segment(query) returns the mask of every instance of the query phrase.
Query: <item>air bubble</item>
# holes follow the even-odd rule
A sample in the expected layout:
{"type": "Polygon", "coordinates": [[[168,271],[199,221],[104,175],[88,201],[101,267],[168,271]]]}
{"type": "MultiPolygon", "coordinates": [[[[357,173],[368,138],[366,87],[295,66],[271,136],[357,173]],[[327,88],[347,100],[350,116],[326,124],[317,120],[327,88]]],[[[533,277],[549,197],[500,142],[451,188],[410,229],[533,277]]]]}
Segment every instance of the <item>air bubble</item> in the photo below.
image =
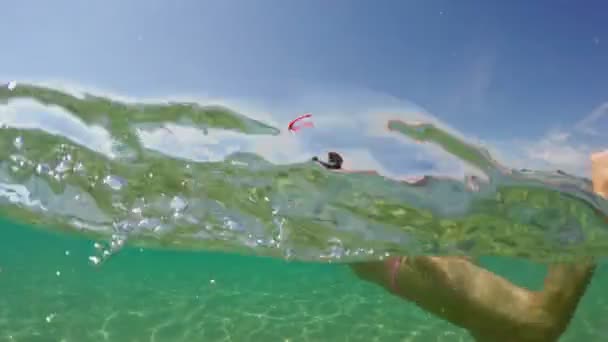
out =
{"type": "Polygon", "coordinates": [[[114,234],[113,236],[112,234],[112,239],[110,244],[110,248],[112,252],[115,252],[119,250],[124,246],[125,240],[124,238],[118,235],[114,234]]]}
{"type": "Polygon", "coordinates": [[[73,171],[76,172],[84,172],[85,170],[84,164],[82,162],[78,162],[73,168],[73,171]]]}
{"type": "Polygon", "coordinates": [[[51,323],[53,319],[54,319],[56,315],[55,313],[52,313],[48,315],[45,318],[45,319],[47,323],[51,323]]]}
{"type": "Polygon", "coordinates": [[[19,136],[15,138],[13,144],[14,145],[16,149],[21,149],[23,146],[23,138],[20,136],[19,136]]]}
{"type": "Polygon", "coordinates": [[[49,174],[51,171],[50,167],[46,164],[38,164],[36,167],[36,173],[40,175],[45,174],[49,174]]]}
{"type": "Polygon", "coordinates": [[[186,209],[188,205],[188,202],[184,199],[178,196],[174,196],[171,201],[170,204],[170,208],[176,212],[180,212],[186,209]]]}
{"type": "Polygon", "coordinates": [[[103,183],[110,187],[112,189],[116,191],[120,190],[127,184],[126,180],[123,179],[117,176],[109,175],[103,179],[103,183]]]}
{"type": "Polygon", "coordinates": [[[101,263],[101,259],[99,257],[95,256],[89,256],[89,260],[92,264],[97,265],[101,263]]]}
{"type": "Polygon", "coordinates": [[[65,161],[62,161],[56,166],[55,171],[60,174],[69,171],[71,168],[69,164],[71,162],[63,160],[65,161]]]}

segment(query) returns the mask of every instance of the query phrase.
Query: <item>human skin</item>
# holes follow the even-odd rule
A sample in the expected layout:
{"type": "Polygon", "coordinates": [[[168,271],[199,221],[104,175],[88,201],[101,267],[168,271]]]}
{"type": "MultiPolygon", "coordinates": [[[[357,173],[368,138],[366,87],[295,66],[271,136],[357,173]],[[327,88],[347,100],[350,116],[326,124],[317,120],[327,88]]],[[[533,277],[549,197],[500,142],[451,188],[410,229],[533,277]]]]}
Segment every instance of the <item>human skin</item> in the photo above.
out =
{"type": "MultiPolygon", "coordinates": [[[[544,342],[557,341],[566,329],[594,273],[595,263],[590,259],[580,260],[575,263],[550,264],[543,289],[539,291],[532,291],[515,285],[502,277],[476,265],[473,260],[465,257],[451,257],[417,256],[390,258],[384,261],[357,263],[350,265],[354,272],[361,278],[379,285],[395,295],[410,301],[425,310],[456,325],[467,329],[476,340],[482,342],[533,341],[544,342]]],[[[592,178],[594,191],[604,196],[608,193],[608,151],[592,155],[592,178]]]]}
{"type": "Polygon", "coordinates": [[[608,150],[601,152],[592,154],[591,158],[592,166],[592,171],[593,188],[595,192],[604,197],[608,197],[608,150]]]}

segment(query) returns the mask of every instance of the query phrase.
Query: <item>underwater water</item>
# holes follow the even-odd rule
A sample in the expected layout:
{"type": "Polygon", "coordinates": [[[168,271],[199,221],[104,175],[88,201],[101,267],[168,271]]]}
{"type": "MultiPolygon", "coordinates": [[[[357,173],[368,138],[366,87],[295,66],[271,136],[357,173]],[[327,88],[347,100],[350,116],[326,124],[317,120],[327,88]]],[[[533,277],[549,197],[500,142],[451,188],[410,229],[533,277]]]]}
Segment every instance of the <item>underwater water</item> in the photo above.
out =
{"type": "MultiPolygon", "coordinates": [[[[86,260],[94,242],[86,239],[40,231],[4,220],[0,224],[3,237],[0,241],[0,341],[300,341],[472,341],[465,331],[429,315],[412,304],[388,294],[376,286],[360,281],[344,265],[290,262],[275,259],[223,254],[127,248],[100,267],[93,267],[86,260]]],[[[601,341],[605,340],[608,309],[605,293],[608,277],[603,265],[598,271],[562,341],[601,341]]],[[[482,258],[482,264],[520,284],[535,288],[541,286],[545,268],[541,265],[505,258],[482,258]]]]}
{"type": "MultiPolygon", "coordinates": [[[[381,139],[402,143],[405,151],[417,151],[431,145],[465,166],[463,174],[436,174],[402,182],[399,175],[334,173],[318,168],[308,156],[296,155],[297,161],[278,163],[276,154],[290,137],[275,123],[258,120],[227,107],[175,101],[133,102],[100,95],[82,94],[22,83],[13,89],[0,88],[0,214],[4,217],[0,253],[0,338],[13,341],[312,341],[469,341],[466,333],[356,278],[342,262],[381,259],[389,255],[441,254],[493,255],[502,258],[482,260],[489,268],[534,288],[542,283],[544,266],[504,258],[517,257],[543,262],[575,258],[584,254],[602,258],[608,253],[608,202],[593,194],[588,180],[559,172],[516,170],[493,159],[488,152],[431,122],[419,123],[397,115],[375,119],[384,129],[381,139]],[[201,138],[194,147],[182,141],[189,135],[201,138]]],[[[600,290],[607,276],[601,266],[564,340],[598,340],[604,333],[606,304],[600,290]]]]}

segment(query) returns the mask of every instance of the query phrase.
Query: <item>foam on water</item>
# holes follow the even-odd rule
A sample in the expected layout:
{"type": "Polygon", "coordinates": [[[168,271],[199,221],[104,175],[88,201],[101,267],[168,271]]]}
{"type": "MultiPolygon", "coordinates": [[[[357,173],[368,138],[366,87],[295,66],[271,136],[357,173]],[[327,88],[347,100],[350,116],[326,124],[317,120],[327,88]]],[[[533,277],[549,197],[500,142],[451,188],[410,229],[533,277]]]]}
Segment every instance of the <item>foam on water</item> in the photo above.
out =
{"type": "MultiPolygon", "coordinates": [[[[43,227],[93,236],[105,242],[90,260],[97,264],[128,243],[139,246],[184,249],[222,250],[305,260],[344,261],[382,258],[391,254],[492,254],[552,260],[583,255],[604,256],[608,251],[607,202],[592,193],[589,181],[560,172],[513,170],[499,163],[483,150],[435,124],[410,122],[396,114],[383,124],[388,129],[380,139],[385,142],[407,139],[409,152],[436,146],[459,160],[466,174],[428,174],[420,181],[400,181],[378,174],[334,173],[318,168],[294,141],[277,128],[225,107],[192,103],[129,103],[93,95],[76,96],[47,87],[22,84],[12,89],[0,88],[0,209],[3,215],[28,222],[42,223],[43,227]]],[[[319,154],[335,145],[330,134],[311,133],[315,139],[306,145],[319,154]]],[[[342,138],[356,141],[356,135],[342,138]]]]}

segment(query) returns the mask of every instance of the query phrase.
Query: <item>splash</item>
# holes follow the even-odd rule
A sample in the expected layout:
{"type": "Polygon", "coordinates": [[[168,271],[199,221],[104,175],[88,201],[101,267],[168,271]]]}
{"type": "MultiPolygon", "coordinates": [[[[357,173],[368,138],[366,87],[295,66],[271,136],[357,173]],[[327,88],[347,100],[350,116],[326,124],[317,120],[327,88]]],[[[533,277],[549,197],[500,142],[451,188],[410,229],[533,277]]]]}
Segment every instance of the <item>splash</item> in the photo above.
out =
{"type": "Polygon", "coordinates": [[[179,102],[151,103],[131,103],[89,94],[78,96],[47,87],[21,84],[12,90],[0,88],[0,213],[4,216],[50,229],[89,236],[104,242],[96,245],[99,254],[91,257],[93,263],[101,262],[127,244],[142,247],[200,250],[218,250],[301,260],[342,262],[377,259],[394,254],[451,254],[516,256],[542,260],[564,259],[584,255],[605,256],[608,250],[607,202],[592,193],[588,180],[565,174],[511,169],[499,164],[485,151],[432,124],[392,120],[388,122],[387,139],[402,137],[424,144],[434,144],[482,174],[463,177],[426,176],[423,182],[407,182],[371,174],[339,174],[320,169],[311,162],[276,164],[264,157],[255,143],[264,140],[280,150],[280,130],[224,106],[179,102]],[[194,148],[187,140],[192,134],[203,138],[194,148]]]}

